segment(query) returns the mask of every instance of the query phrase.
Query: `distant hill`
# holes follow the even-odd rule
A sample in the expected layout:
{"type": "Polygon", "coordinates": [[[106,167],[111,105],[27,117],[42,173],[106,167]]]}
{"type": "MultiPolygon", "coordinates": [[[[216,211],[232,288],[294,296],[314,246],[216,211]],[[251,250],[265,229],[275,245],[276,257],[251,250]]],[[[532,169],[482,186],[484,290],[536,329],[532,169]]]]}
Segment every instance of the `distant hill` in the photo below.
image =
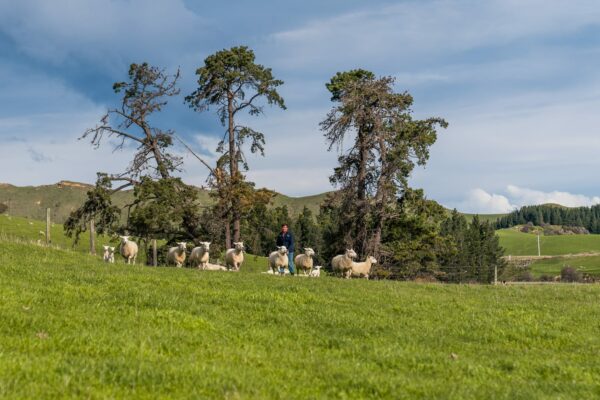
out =
{"type": "MultiPolygon", "coordinates": [[[[93,186],[88,184],[68,181],[62,181],[55,184],[38,186],[27,186],[21,187],[0,182],[0,203],[6,204],[10,215],[25,217],[33,219],[45,219],[46,208],[52,208],[52,220],[58,223],[63,223],[69,215],[71,211],[77,208],[85,201],[87,191],[93,186]]],[[[286,205],[291,216],[295,217],[301,212],[304,206],[308,207],[315,215],[319,212],[319,208],[327,193],[301,197],[291,197],[278,193],[273,200],[273,207],[286,205]]],[[[129,203],[133,197],[132,191],[117,192],[113,197],[113,201],[117,206],[122,207],[129,203]]],[[[200,201],[204,206],[212,203],[208,190],[198,188],[200,201]]]]}

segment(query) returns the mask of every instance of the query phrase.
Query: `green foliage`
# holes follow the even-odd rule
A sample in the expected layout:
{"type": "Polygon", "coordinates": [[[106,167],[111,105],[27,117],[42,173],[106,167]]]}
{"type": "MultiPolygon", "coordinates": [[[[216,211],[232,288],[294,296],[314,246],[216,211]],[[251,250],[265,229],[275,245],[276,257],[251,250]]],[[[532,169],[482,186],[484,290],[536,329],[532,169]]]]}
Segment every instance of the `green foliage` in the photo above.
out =
{"type": "Polygon", "coordinates": [[[87,199],[79,208],[72,211],[70,215],[65,222],[64,226],[67,236],[74,238],[74,244],[78,242],[81,234],[87,230],[92,219],[94,220],[96,232],[100,234],[106,233],[111,234],[117,230],[117,226],[120,219],[121,209],[113,204],[111,199],[112,189],[111,181],[105,174],[98,174],[98,179],[95,187],[87,192],[87,199]]]}
{"type": "Polygon", "coordinates": [[[183,183],[180,178],[174,178],[155,180],[145,177],[134,189],[135,200],[132,206],[128,224],[126,228],[129,233],[137,237],[149,239],[164,239],[169,243],[179,241],[184,241],[196,239],[200,223],[197,191],[192,187],[183,183]]]}
{"type": "Polygon", "coordinates": [[[340,101],[350,87],[359,82],[371,81],[375,79],[375,74],[370,71],[362,69],[356,69],[348,71],[342,72],[337,72],[336,75],[331,78],[329,83],[326,84],[326,87],[332,95],[331,101],[340,101]]]}
{"type": "Polygon", "coordinates": [[[496,222],[496,229],[507,228],[528,223],[530,222],[537,226],[544,224],[554,225],[575,226],[583,227],[592,233],[600,234],[600,205],[596,205],[589,207],[579,207],[571,208],[553,204],[543,204],[545,205],[527,206],[523,207],[499,218],[496,222]]]}
{"type": "Polygon", "coordinates": [[[3,399],[32,398],[276,398],[294,399],[345,398],[377,399],[420,398],[596,398],[600,389],[595,370],[600,339],[595,322],[600,316],[600,288],[596,285],[491,286],[422,284],[361,280],[282,278],[253,273],[211,273],[188,269],[135,267],[118,264],[109,266],[83,254],[39,247],[0,241],[0,395],[3,399]]]}

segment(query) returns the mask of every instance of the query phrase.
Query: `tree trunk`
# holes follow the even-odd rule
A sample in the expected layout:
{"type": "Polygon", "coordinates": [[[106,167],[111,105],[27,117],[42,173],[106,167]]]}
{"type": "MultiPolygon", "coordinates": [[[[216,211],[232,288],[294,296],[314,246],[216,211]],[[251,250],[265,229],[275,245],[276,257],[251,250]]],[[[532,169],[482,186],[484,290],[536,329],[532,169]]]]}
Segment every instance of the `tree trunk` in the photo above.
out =
{"type": "Polygon", "coordinates": [[[153,256],[152,265],[155,267],[157,267],[158,263],[157,244],[157,243],[156,239],[152,239],[152,258],[153,256]]]}
{"type": "Polygon", "coordinates": [[[95,233],[95,222],[93,217],[90,221],[90,254],[92,255],[96,255],[95,233]]]}
{"type": "Polygon", "coordinates": [[[377,185],[377,192],[375,196],[375,208],[376,212],[375,221],[375,228],[370,247],[376,258],[380,258],[381,252],[382,231],[385,221],[385,207],[387,199],[387,191],[386,180],[389,179],[387,168],[387,150],[385,141],[381,138],[379,138],[380,155],[381,163],[381,171],[377,185]]]}
{"type": "Polygon", "coordinates": [[[237,242],[240,241],[240,207],[235,190],[236,187],[239,183],[238,169],[237,148],[235,138],[234,112],[233,103],[233,93],[228,93],[228,123],[229,145],[229,156],[231,185],[230,192],[234,194],[231,196],[232,208],[233,238],[233,242],[237,242]]]}
{"type": "Polygon", "coordinates": [[[231,236],[230,222],[227,218],[226,220],[225,227],[225,240],[227,249],[229,249],[233,247],[232,245],[231,236]]]}
{"type": "Polygon", "coordinates": [[[357,231],[356,242],[354,246],[360,256],[365,256],[365,252],[367,251],[367,222],[366,220],[368,211],[367,208],[367,181],[367,166],[369,149],[367,143],[367,134],[364,127],[360,127],[358,131],[359,157],[359,164],[357,170],[357,199],[358,217],[356,221],[357,227],[357,231]]]}

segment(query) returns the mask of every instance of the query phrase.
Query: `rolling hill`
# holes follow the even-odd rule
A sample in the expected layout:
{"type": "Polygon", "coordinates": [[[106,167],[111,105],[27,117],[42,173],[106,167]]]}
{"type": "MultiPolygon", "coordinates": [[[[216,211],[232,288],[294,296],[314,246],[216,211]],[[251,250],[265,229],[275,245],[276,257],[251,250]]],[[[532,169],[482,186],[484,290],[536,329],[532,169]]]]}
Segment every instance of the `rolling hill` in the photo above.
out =
{"type": "MultiPolygon", "coordinates": [[[[87,192],[92,186],[87,184],[67,181],[62,181],[56,184],[37,186],[29,186],[21,187],[8,184],[0,184],[0,202],[8,206],[10,215],[40,220],[45,219],[46,208],[52,208],[52,220],[58,223],[63,223],[71,212],[85,201],[87,192]]],[[[273,200],[273,207],[286,205],[291,216],[295,217],[301,212],[304,206],[308,207],[315,215],[319,212],[319,208],[327,193],[301,197],[291,197],[278,193],[273,200]]],[[[130,202],[133,196],[132,191],[117,192],[113,197],[113,202],[121,208],[130,202]]],[[[212,201],[207,190],[198,188],[201,204],[210,204],[212,201]]]]}

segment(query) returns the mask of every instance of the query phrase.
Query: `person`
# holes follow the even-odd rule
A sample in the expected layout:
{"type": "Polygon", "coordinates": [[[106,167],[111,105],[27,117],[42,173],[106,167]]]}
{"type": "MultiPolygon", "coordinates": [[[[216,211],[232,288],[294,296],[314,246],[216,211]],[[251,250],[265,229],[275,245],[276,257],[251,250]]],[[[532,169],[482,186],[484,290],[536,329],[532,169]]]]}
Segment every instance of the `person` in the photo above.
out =
{"type": "Polygon", "coordinates": [[[289,232],[289,228],[287,224],[282,224],[281,231],[277,237],[276,244],[278,246],[284,246],[288,249],[289,271],[292,276],[295,274],[294,255],[294,238],[291,232],[289,232]]]}

